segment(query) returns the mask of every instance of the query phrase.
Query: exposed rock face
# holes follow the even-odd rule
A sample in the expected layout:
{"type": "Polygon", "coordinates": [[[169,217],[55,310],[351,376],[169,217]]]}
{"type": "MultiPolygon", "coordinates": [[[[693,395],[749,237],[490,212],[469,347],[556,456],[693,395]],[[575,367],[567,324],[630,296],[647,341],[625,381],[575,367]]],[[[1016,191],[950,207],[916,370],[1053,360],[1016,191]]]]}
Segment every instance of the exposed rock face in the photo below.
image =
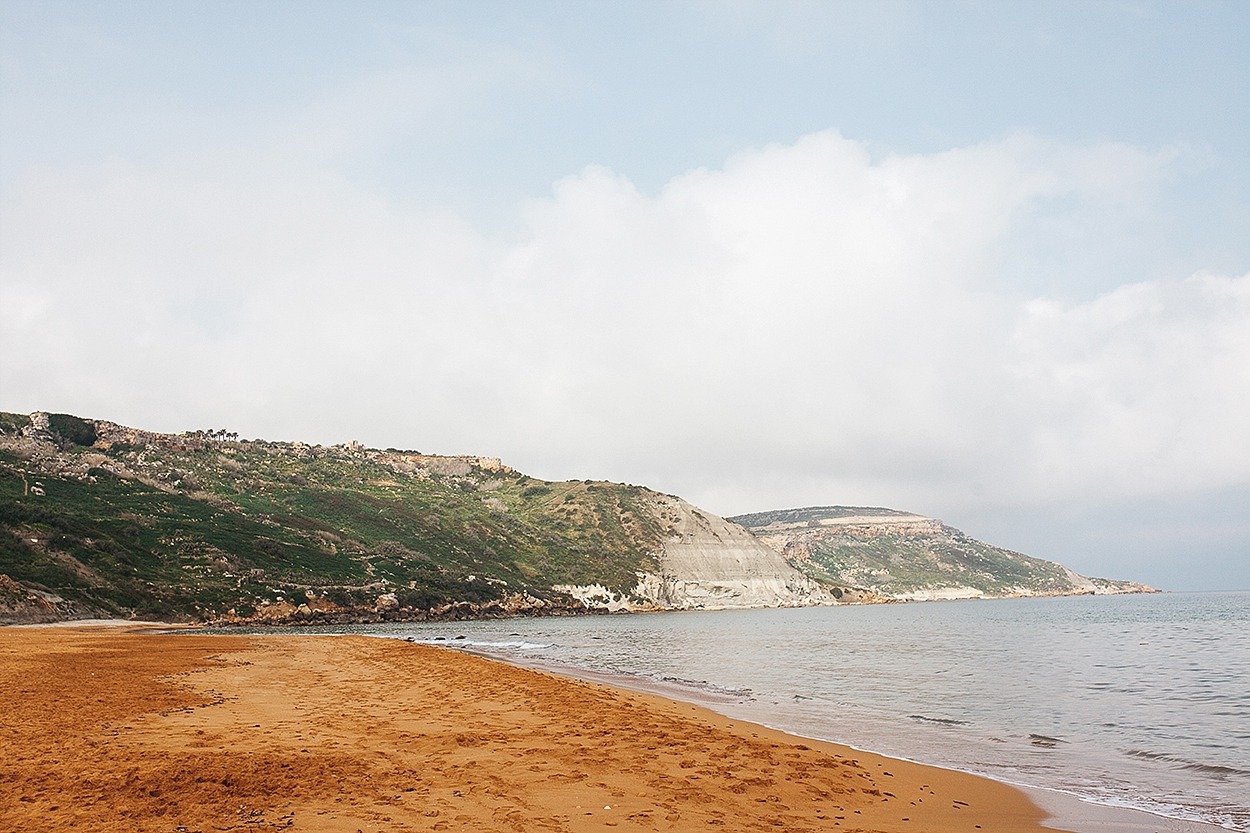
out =
{"type": "Polygon", "coordinates": [[[783,520],[773,520],[761,525],[751,525],[751,532],[756,536],[762,538],[772,535],[788,536],[825,528],[830,528],[838,534],[862,538],[874,538],[891,535],[928,535],[941,533],[943,529],[942,521],[910,513],[886,510],[848,508],[847,513],[801,521],[783,520]]]}
{"type": "Polygon", "coordinates": [[[638,583],[628,595],[617,594],[600,585],[574,586],[565,585],[552,588],[570,594],[589,607],[614,611],[669,609],[675,610],[805,606],[835,604],[840,600],[833,593],[790,565],[786,560],[739,525],[703,511],[676,496],[656,495],[650,508],[669,530],[658,554],[659,572],[640,573],[638,583]]]}
{"type": "Polygon", "coordinates": [[[783,607],[834,603],[833,596],[740,526],[717,516],[705,513],[680,498],[659,495],[656,502],[659,515],[672,521],[672,535],[662,544],[659,575],[644,576],[636,593],[643,598],[665,607],[677,609],[748,607],[783,607]]]}

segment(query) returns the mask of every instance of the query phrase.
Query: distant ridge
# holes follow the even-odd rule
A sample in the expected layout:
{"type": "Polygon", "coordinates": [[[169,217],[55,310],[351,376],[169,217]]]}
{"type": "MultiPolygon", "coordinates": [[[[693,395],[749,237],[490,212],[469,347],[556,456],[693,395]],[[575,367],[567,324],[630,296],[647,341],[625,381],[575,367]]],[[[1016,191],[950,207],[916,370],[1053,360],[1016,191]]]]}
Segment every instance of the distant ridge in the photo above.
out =
{"type": "Polygon", "coordinates": [[[820,506],[752,513],[735,516],[731,519],[747,528],[763,526],[771,524],[797,524],[811,521],[856,516],[915,516],[911,513],[880,507],[820,506]]]}
{"type": "Polygon", "coordinates": [[[1081,576],[1065,566],[981,542],[933,518],[882,507],[825,506],[769,511],[735,516],[729,519],[742,525],[800,569],[818,580],[860,587],[897,600],[916,600],[1153,592],[1153,588],[1138,583],[1081,576]]]}

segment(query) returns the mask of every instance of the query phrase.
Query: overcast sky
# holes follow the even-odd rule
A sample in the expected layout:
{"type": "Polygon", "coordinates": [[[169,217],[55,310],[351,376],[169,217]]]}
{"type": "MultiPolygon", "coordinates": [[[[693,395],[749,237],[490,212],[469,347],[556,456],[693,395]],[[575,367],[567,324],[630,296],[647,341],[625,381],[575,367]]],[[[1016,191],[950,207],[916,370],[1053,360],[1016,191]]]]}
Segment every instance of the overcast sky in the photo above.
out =
{"type": "Polygon", "coordinates": [[[1243,2],[582,2],[4,2],[0,7],[0,411],[55,410],[163,431],[224,427],[250,437],[493,455],[538,478],[625,480],[681,495],[718,514],[824,504],[882,505],[936,516],[984,540],[1062,562],[1085,574],[1137,579],[1170,589],[1250,589],[1250,4],[1243,2]]]}

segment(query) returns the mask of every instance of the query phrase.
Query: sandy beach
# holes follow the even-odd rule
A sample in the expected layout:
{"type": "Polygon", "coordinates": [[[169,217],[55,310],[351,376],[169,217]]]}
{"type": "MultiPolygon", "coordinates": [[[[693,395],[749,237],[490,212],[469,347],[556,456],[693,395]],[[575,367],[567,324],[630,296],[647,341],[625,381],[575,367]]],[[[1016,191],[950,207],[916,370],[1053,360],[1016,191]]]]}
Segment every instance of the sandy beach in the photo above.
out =
{"type": "Polygon", "coordinates": [[[0,686],[7,696],[0,733],[0,830],[191,831],[290,829],[313,831],[597,831],[606,829],[772,831],[1041,831],[1043,814],[1022,792],[993,781],[791,736],[721,716],[699,706],[558,676],[443,649],[367,637],[220,636],[143,633],[136,627],[0,627],[0,686]]]}

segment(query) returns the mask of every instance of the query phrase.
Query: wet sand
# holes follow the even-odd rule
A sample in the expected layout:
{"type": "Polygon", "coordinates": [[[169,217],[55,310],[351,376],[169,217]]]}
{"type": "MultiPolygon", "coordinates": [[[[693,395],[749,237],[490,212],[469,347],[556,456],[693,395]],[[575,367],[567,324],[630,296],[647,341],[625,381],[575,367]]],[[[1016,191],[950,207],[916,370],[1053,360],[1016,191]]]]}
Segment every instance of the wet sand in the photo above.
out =
{"type": "MultiPolygon", "coordinates": [[[[1045,827],[1068,833],[1220,833],[1224,828],[1212,824],[1165,817],[1134,809],[1094,804],[1066,793],[1035,787],[1017,786],[1048,816],[1042,823],[1045,827]]],[[[662,682],[643,677],[617,674],[563,665],[542,660],[534,660],[485,650],[457,648],[466,652],[564,676],[600,683],[616,688],[645,692],[680,701],[702,705],[733,718],[734,707],[740,703],[740,698],[734,695],[662,682]]],[[[738,718],[751,720],[751,716],[739,714],[738,718]]]]}
{"type": "Polygon", "coordinates": [[[727,718],[696,705],[562,677],[443,649],[367,637],[173,635],[141,633],[130,627],[0,628],[0,690],[6,695],[0,730],[0,829],[120,831],[302,830],[313,831],[597,831],[611,829],[658,831],[882,831],[1039,833],[1044,815],[1023,793],[994,781],[796,737],[727,718]]]}

